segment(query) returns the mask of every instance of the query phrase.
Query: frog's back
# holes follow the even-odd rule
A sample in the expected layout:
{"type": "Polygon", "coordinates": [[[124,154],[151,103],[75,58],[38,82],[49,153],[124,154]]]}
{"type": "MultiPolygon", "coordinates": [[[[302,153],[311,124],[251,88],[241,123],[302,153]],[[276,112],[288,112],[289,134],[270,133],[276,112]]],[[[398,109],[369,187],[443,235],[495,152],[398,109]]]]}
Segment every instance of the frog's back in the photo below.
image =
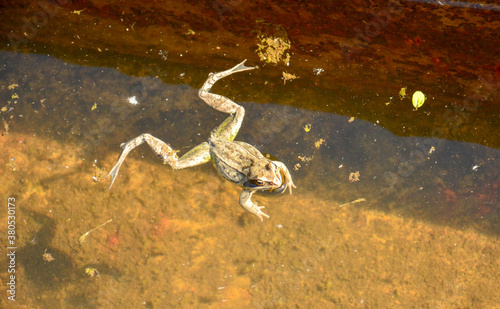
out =
{"type": "Polygon", "coordinates": [[[230,181],[241,185],[245,182],[249,172],[250,167],[254,166],[254,163],[263,157],[255,147],[243,142],[235,142],[224,139],[211,137],[208,141],[210,148],[210,156],[216,168],[223,177],[230,181]]]}
{"type": "Polygon", "coordinates": [[[238,147],[228,140],[216,138],[210,138],[208,141],[210,148],[210,154],[212,161],[214,165],[222,176],[226,179],[236,184],[241,185],[245,180],[245,176],[242,171],[243,168],[246,163],[238,151],[238,147]]]}

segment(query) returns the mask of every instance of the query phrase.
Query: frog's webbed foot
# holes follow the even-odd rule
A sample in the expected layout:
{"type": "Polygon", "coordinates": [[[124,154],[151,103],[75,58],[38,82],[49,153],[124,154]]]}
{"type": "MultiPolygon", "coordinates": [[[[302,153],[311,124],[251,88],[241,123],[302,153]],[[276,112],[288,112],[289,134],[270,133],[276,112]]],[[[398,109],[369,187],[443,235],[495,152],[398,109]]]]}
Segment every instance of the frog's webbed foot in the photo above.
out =
{"type": "Polygon", "coordinates": [[[175,152],[169,145],[149,134],[145,133],[125,143],[122,143],[121,146],[123,149],[117,162],[109,174],[112,178],[108,191],[112,187],[120,168],[129,152],[145,142],[149,143],[148,144],[156,154],[166,162],[173,161],[177,160],[177,156],[175,152]]]}
{"type": "Polygon", "coordinates": [[[240,195],[239,202],[242,207],[249,212],[255,215],[262,221],[263,221],[263,217],[269,218],[269,215],[268,215],[261,211],[262,208],[265,208],[265,206],[259,206],[255,204],[251,201],[251,197],[254,191],[246,190],[244,189],[241,193],[240,195]]]}
{"type": "Polygon", "coordinates": [[[109,174],[112,178],[108,190],[112,187],[120,168],[129,152],[145,142],[147,142],[150,147],[165,163],[170,165],[174,169],[181,169],[201,164],[209,161],[210,157],[208,143],[203,143],[194,148],[179,159],[176,153],[168,144],[149,134],[145,133],[125,143],[122,143],[121,146],[123,149],[117,162],[109,174]]]}
{"type": "Polygon", "coordinates": [[[224,77],[233,73],[249,70],[257,69],[258,67],[259,66],[252,67],[248,67],[243,64],[248,60],[246,59],[240,63],[232,68],[228,70],[218,73],[216,74],[225,74],[224,76],[220,77],[220,78],[224,77]]]}

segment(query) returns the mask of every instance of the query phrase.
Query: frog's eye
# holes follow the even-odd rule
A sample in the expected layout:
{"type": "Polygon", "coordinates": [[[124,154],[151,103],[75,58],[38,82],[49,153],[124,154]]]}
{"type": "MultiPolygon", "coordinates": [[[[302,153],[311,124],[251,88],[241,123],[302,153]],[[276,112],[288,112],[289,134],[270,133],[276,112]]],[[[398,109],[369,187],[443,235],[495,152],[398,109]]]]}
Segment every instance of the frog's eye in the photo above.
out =
{"type": "Polygon", "coordinates": [[[256,186],[262,186],[264,183],[262,180],[258,179],[257,179],[253,181],[256,186]]]}
{"type": "Polygon", "coordinates": [[[259,179],[249,179],[245,186],[250,187],[262,187],[264,185],[264,181],[263,181],[259,179]]]}

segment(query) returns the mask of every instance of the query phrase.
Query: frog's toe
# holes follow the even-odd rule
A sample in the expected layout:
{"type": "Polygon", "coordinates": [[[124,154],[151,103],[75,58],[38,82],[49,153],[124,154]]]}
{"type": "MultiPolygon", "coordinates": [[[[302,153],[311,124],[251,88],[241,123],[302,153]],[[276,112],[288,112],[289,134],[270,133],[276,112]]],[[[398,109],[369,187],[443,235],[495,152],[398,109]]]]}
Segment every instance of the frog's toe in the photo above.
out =
{"type": "Polygon", "coordinates": [[[227,71],[230,71],[230,74],[237,72],[239,72],[243,71],[256,69],[258,68],[257,66],[253,67],[249,67],[244,65],[247,60],[248,59],[243,60],[243,61],[227,71]]]}
{"type": "Polygon", "coordinates": [[[256,214],[255,214],[263,223],[264,219],[263,221],[263,216],[269,219],[271,217],[260,210],[263,208],[265,208],[265,206],[257,206],[258,208],[258,210],[256,214]]]}

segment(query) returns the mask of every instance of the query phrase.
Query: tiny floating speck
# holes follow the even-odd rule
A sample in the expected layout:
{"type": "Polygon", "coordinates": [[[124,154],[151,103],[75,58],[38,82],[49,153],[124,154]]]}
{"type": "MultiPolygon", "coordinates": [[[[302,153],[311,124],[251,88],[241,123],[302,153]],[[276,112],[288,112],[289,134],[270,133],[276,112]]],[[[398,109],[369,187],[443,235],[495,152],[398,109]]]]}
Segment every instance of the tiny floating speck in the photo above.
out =
{"type": "Polygon", "coordinates": [[[324,69],[320,68],[315,68],[314,67],[313,72],[315,75],[319,75],[324,72],[324,69]]]}
{"type": "Polygon", "coordinates": [[[127,98],[127,101],[132,105],[138,105],[139,103],[136,98],[136,96],[132,96],[132,97],[127,98]]]}

